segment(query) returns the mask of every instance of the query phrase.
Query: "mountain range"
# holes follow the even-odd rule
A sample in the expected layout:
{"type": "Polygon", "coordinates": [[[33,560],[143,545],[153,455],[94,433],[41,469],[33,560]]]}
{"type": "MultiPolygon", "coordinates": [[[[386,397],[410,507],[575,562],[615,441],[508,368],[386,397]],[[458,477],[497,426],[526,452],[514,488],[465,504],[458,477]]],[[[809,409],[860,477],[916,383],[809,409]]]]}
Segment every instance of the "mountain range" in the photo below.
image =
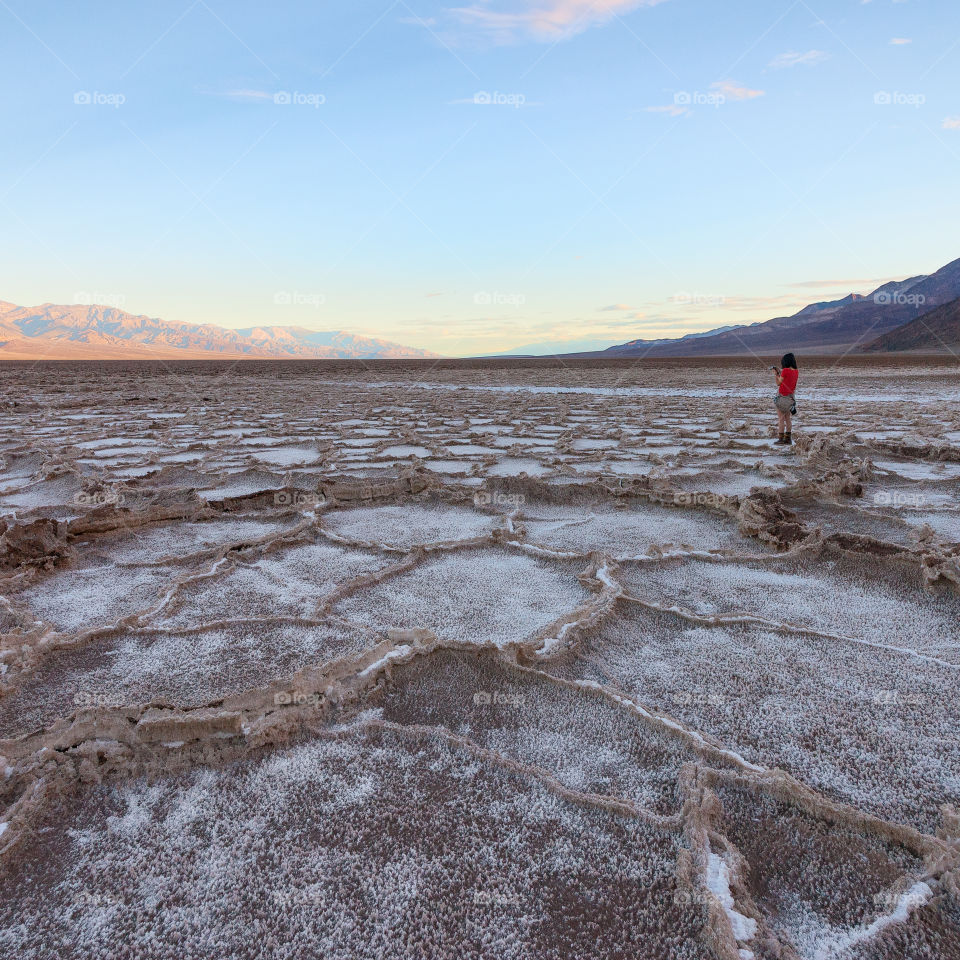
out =
{"type": "Polygon", "coordinates": [[[924,351],[939,352],[944,350],[952,352],[960,352],[960,298],[945,304],[882,336],[863,349],[868,352],[895,351],[924,351]]]}
{"type": "MultiPolygon", "coordinates": [[[[750,324],[727,326],[670,339],[636,340],[602,349],[596,340],[530,345],[497,356],[548,355],[605,358],[634,357],[703,357],[754,354],[770,356],[790,351],[806,354],[902,351],[935,353],[960,350],[960,258],[933,273],[885,283],[867,296],[851,293],[837,300],[811,303],[793,315],[750,324]]],[[[58,305],[47,303],[34,307],[23,307],[0,300],[0,359],[195,359],[216,357],[262,359],[430,359],[438,355],[377,338],[360,336],[341,331],[316,331],[294,326],[265,326],[242,329],[169,322],[100,305],[58,305]]]]}
{"type": "Polygon", "coordinates": [[[741,355],[747,353],[772,355],[788,351],[818,354],[835,354],[851,351],[909,350],[939,352],[960,341],[957,302],[960,298],[960,262],[959,258],[931,274],[886,283],[867,295],[849,294],[841,299],[810,304],[792,316],[665,340],[634,340],[591,355],[603,357],[665,357],[741,355]]]}
{"type": "Polygon", "coordinates": [[[433,353],[375,338],[359,336],[341,331],[314,331],[300,327],[268,326],[234,330],[210,324],[199,325],[169,322],[141,315],[132,315],[114,307],[95,305],[57,305],[48,303],[33,307],[23,307],[0,300],[0,359],[195,359],[216,356],[243,358],[306,359],[379,359],[436,357],[433,353]]]}
{"type": "MultiPolygon", "coordinates": [[[[589,339],[533,343],[490,355],[492,357],[517,357],[566,355],[586,353],[599,353],[616,345],[609,340],[589,339]]],[[[732,325],[703,332],[686,334],[679,338],[650,341],[633,341],[651,344],[670,344],[712,335],[743,325],[732,325]]]]}

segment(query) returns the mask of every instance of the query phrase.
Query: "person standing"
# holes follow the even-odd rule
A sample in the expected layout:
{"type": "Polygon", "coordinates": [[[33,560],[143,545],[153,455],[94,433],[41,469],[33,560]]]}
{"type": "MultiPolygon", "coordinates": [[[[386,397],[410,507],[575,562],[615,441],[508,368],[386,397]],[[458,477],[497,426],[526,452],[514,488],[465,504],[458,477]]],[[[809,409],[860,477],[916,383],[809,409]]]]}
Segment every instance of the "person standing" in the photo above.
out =
{"type": "Polygon", "coordinates": [[[799,376],[796,359],[793,353],[787,353],[781,358],[781,369],[774,367],[778,391],[774,401],[778,416],[778,438],[774,445],[792,445],[792,426],[791,417],[796,412],[795,399],[795,392],[799,376]]]}

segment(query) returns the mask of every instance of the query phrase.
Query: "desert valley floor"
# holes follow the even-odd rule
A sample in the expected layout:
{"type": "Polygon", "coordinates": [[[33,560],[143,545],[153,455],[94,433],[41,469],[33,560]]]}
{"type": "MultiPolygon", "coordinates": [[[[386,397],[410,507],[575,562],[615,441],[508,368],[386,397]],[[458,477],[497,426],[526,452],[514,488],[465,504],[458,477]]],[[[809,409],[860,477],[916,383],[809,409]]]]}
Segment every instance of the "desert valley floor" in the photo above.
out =
{"type": "Polygon", "coordinates": [[[954,358],[802,362],[794,447],[774,447],[770,364],[747,361],[8,364],[0,367],[0,958],[129,960],[492,958],[542,960],[955,960],[960,954],[960,365],[954,358]]]}

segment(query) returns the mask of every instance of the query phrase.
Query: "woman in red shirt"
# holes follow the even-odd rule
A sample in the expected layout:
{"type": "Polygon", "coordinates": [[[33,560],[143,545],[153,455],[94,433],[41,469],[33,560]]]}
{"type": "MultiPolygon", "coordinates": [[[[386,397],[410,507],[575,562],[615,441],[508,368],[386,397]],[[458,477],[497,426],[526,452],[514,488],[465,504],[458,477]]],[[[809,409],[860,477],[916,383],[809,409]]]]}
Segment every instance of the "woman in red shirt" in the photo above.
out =
{"type": "Polygon", "coordinates": [[[775,445],[792,445],[791,422],[791,415],[796,411],[794,395],[799,376],[795,357],[793,353],[786,353],[781,360],[781,369],[774,368],[778,389],[778,393],[774,400],[778,415],[778,427],[779,435],[775,445]]]}

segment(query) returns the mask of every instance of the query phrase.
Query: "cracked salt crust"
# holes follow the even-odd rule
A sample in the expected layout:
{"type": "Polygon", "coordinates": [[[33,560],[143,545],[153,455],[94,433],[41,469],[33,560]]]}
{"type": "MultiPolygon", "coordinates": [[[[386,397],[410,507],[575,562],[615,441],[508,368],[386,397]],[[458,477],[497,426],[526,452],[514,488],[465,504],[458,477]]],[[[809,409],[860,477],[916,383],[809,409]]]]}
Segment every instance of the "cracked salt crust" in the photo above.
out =
{"type": "Polygon", "coordinates": [[[328,513],[324,518],[324,527],[341,537],[356,541],[375,542],[400,549],[409,549],[415,545],[464,540],[487,535],[500,524],[496,518],[473,510],[440,506],[405,505],[401,506],[364,507],[328,513]]]}
{"type": "Polygon", "coordinates": [[[526,640],[565,613],[570,613],[592,596],[571,573],[563,574],[544,562],[523,555],[501,551],[490,553],[469,551],[435,556],[403,576],[362,589],[334,605],[331,612],[347,620],[383,631],[390,628],[430,629],[447,641],[501,646],[526,640]]]}
{"type": "Polygon", "coordinates": [[[600,369],[433,369],[426,381],[399,364],[372,378],[344,372],[219,381],[217,397],[201,402],[170,374],[118,371],[106,381],[89,367],[52,367],[39,384],[11,370],[4,389],[20,389],[17,416],[0,419],[0,481],[10,544],[27,557],[0,579],[0,770],[0,953],[30,958],[96,956],[104,941],[155,955],[285,956],[300,941],[331,956],[408,957],[410,943],[438,956],[705,960],[727,930],[725,960],[842,954],[879,960],[960,955],[960,913],[942,893],[957,877],[946,856],[959,802],[956,597],[957,417],[954,370],[921,364],[876,370],[842,364],[819,372],[789,451],[770,451],[769,394],[748,364],[699,367],[694,391],[681,370],[646,364],[619,373],[616,388],[600,369]],[[138,526],[125,532],[122,512],[72,501],[83,481],[120,491],[138,526]],[[276,502],[279,488],[303,491],[309,510],[276,502]],[[41,797],[34,787],[52,776],[57,788],[41,797]],[[727,494],[721,509],[695,498],[727,494]],[[67,529],[23,526],[58,519],[67,529]],[[135,778],[146,763],[155,785],[135,778]]]}

